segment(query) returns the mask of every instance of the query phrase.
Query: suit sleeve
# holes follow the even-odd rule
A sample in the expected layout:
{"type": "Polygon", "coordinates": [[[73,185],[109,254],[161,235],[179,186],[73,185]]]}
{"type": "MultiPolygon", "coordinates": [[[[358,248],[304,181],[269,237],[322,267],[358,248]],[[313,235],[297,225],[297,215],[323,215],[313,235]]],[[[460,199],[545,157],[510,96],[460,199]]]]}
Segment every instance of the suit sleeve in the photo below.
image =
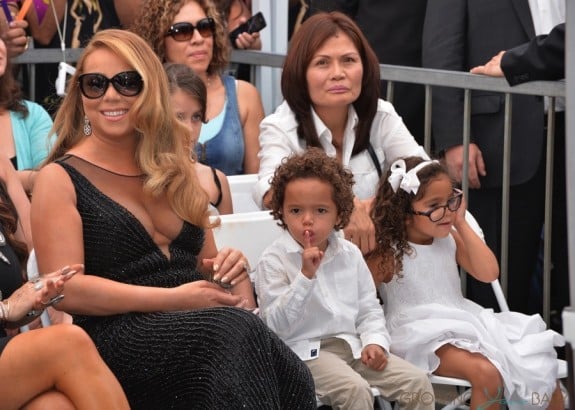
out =
{"type": "MultiPolygon", "coordinates": [[[[437,69],[457,71],[467,71],[467,64],[465,60],[466,52],[466,2],[459,0],[428,0],[424,24],[422,44],[422,67],[437,69]]],[[[463,117],[463,91],[455,88],[439,87],[434,87],[432,93],[432,123],[435,148],[437,152],[462,143],[463,117]]]]}
{"type": "Polygon", "coordinates": [[[557,80],[565,77],[565,24],[563,23],[554,27],[552,31],[547,35],[538,36],[529,42],[506,51],[502,58],[501,65],[502,70],[508,82],[511,86],[520,84],[528,81],[547,80],[557,80]]]}

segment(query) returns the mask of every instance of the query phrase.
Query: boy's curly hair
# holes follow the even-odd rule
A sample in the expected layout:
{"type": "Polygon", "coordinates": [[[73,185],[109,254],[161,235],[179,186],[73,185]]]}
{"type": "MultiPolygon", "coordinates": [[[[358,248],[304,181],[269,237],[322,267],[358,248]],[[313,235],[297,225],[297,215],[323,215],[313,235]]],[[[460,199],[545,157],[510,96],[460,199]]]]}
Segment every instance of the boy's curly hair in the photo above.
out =
{"type": "Polygon", "coordinates": [[[283,160],[281,165],[277,167],[271,182],[272,195],[271,202],[272,215],[278,220],[278,225],[286,229],[283,218],[282,209],[285,197],[285,192],[287,184],[297,179],[316,178],[327,183],[332,186],[332,198],[337,207],[340,223],[333,228],[337,230],[344,228],[349,222],[353,208],[354,195],[352,189],[354,182],[352,173],[344,168],[335,158],[331,158],[322,150],[318,148],[310,148],[301,154],[295,154],[283,160]]]}
{"type": "MultiPolygon", "coordinates": [[[[442,164],[434,162],[426,166],[416,173],[421,184],[417,194],[409,193],[399,187],[395,193],[388,180],[392,169],[386,171],[379,182],[374,203],[370,214],[375,226],[376,247],[369,256],[380,257],[378,269],[385,274],[392,274],[402,277],[403,263],[404,254],[410,255],[414,252],[407,240],[406,221],[412,214],[412,203],[424,196],[429,182],[443,175],[448,175],[447,171],[442,164]]],[[[420,157],[408,157],[404,158],[407,172],[425,160],[420,157]]]]}

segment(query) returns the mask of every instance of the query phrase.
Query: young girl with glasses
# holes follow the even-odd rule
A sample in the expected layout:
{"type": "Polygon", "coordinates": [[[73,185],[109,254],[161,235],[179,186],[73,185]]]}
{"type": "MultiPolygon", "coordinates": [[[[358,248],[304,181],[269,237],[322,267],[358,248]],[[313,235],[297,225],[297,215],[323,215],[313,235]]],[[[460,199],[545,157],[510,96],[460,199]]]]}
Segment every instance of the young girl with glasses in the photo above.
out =
{"type": "Polygon", "coordinates": [[[387,325],[391,335],[391,352],[403,358],[428,372],[443,376],[463,378],[472,384],[471,408],[494,409],[505,403],[510,408],[523,408],[527,405],[542,405],[552,409],[563,408],[563,401],[556,381],[557,369],[556,353],[553,346],[563,345],[563,337],[548,329],[539,315],[528,316],[515,312],[493,313],[462,296],[458,265],[478,280],[490,282],[498,278],[499,270],[496,258],[466,218],[466,205],[460,191],[456,190],[444,166],[436,161],[430,161],[417,157],[395,160],[380,182],[371,215],[375,225],[377,247],[368,258],[368,263],[384,301],[387,325]]]}

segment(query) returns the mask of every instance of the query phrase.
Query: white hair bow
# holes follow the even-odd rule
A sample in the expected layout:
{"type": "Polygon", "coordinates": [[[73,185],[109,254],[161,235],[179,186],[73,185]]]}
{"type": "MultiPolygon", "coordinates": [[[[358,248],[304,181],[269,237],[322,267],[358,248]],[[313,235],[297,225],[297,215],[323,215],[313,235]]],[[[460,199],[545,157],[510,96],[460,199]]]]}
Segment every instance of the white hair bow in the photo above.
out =
{"type": "Polygon", "coordinates": [[[404,159],[394,161],[391,167],[391,173],[387,180],[395,193],[399,187],[406,192],[409,193],[417,194],[420,184],[420,182],[417,176],[417,172],[426,166],[433,163],[438,163],[438,160],[424,161],[422,162],[410,170],[406,172],[406,165],[404,159]]]}

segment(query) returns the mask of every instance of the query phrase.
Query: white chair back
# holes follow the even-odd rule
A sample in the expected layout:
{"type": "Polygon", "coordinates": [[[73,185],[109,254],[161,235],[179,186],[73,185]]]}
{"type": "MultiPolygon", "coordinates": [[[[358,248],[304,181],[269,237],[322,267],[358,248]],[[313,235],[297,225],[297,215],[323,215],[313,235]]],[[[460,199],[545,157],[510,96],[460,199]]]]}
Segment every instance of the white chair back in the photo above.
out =
{"type": "MultiPolygon", "coordinates": [[[[274,241],[282,233],[282,228],[279,227],[269,211],[259,211],[218,216],[221,222],[220,226],[213,229],[216,245],[218,249],[224,247],[231,247],[241,250],[247,258],[251,267],[255,268],[264,249],[274,241]]],[[[217,217],[211,217],[212,220],[217,217]]]]}
{"type": "Polygon", "coordinates": [[[243,175],[235,175],[227,177],[231,193],[234,213],[241,213],[261,211],[258,205],[254,201],[252,195],[253,187],[258,180],[257,174],[245,174],[243,175]]]}

